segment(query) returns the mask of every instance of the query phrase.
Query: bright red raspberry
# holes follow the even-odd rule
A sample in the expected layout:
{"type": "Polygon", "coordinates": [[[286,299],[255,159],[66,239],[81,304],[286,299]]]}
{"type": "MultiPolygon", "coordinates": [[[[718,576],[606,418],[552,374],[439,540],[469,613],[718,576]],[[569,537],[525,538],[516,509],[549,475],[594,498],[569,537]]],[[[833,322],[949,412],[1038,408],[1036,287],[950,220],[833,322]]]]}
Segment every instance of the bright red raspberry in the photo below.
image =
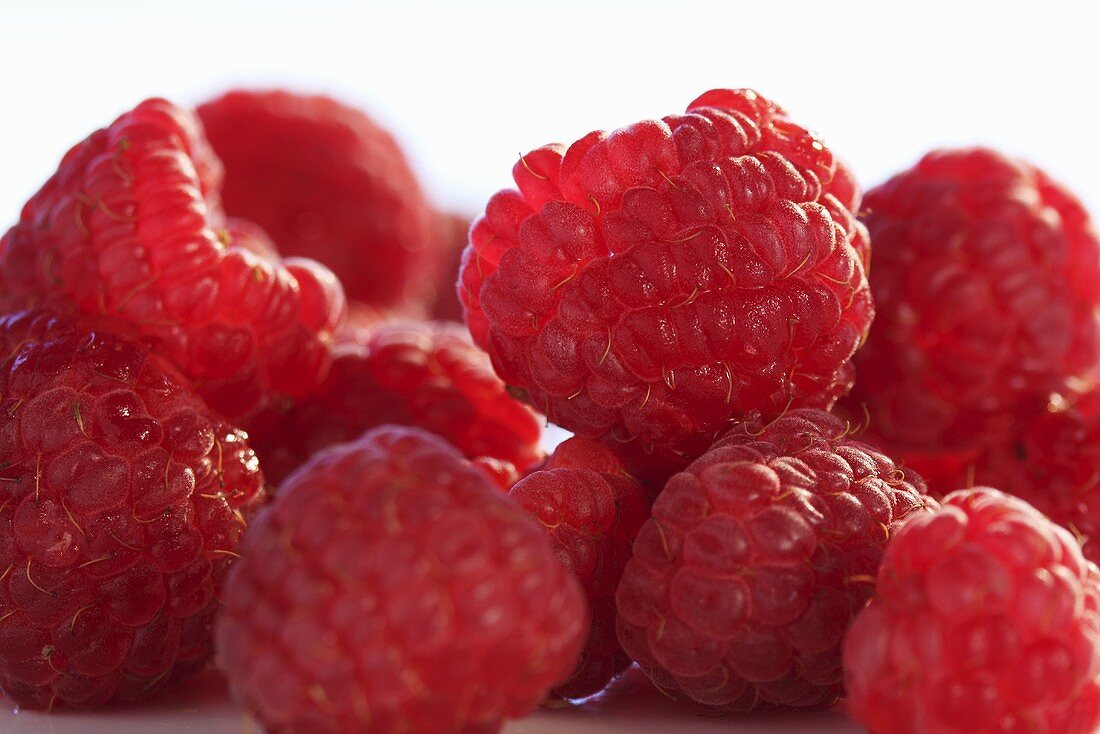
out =
{"type": "Polygon", "coordinates": [[[241,512],[260,502],[263,476],[242,432],[233,428],[190,392],[174,370],[105,318],[60,319],[44,312],[26,312],[0,317],[0,529],[0,688],[17,704],[31,708],[94,707],[110,700],[141,699],[203,666],[210,656],[217,593],[245,526],[241,512]]]}
{"type": "Polygon", "coordinates": [[[394,137],[364,113],[328,97],[298,94],[286,91],[234,90],[201,106],[197,110],[213,148],[225,164],[224,204],[228,213],[255,221],[271,234],[283,254],[313,257],[334,270],[350,298],[390,309],[416,303],[432,292],[440,262],[433,230],[435,213],[394,137]]]}
{"type": "Polygon", "coordinates": [[[270,482],[278,483],[316,451],[335,443],[352,440],[368,429],[387,424],[418,426],[445,438],[471,459],[485,457],[507,463],[522,473],[542,458],[539,446],[541,426],[531,409],[512,398],[492,371],[485,354],[472,345],[462,326],[440,323],[393,322],[366,330],[346,329],[339,336],[331,372],[315,394],[296,402],[270,409],[249,424],[249,431],[270,482]]]}
{"type": "Polygon", "coordinates": [[[645,491],[624,469],[607,447],[590,439],[572,438],[559,446],[542,470],[532,473],[513,486],[509,495],[543,525],[551,538],[556,555],[581,580],[590,610],[591,627],[578,667],[569,678],[551,693],[557,698],[582,698],[598,693],[631,662],[618,641],[615,630],[615,592],[638,531],[648,516],[649,504],[645,491]]]}
{"type": "Polygon", "coordinates": [[[846,438],[847,425],[837,417],[815,409],[795,410],[767,425],[755,420],[730,432],[687,469],[672,478],[654,504],[652,515],[640,532],[617,592],[619,638],[627,652],[659,687],[721,710],[742,711],[758,708],[827,706],[842,696],[841,641],[852,618],[872,594],[874,577],[888,539],[900,522],[934,501],[922,496],[923,481],[871,447],[846,438]]]}
{"type": "Polygon", "coordinates": [[[894,537],[882,562],[875,599],[855,620],[844,644],[845,678],[852,715],[875,734],[954,734],[1026,732],[1057,734],[1092,734],[1100,724],[1100,577],[1095,566],[1085,561],[1075,539],[1024,502],[993,489],[983,488],[952,493],[938,512],[913,519],[894,537]]]}
{"type": "Polygon", "coordinates": [[[353,442],[322,451],[294,474],[247,534],[242,557],[227,582],[225,611],[217,628],[218,653],[238,697],[270,731],[292,734],[363,731],[379,734],[488,734],[499,730],[503,719],[526,715],[574,668],[587,631],[586,609],[579,583],[556,559],[546,537],[529,517],[441,439],[414,428],[382,427],[353,442]]]}
{"type": "Polygon", "coordinates": [[[474,342],[489,352],[498,374],[552,421],[582,436],[640,441],[645,448],[694,459],[730,421],[758,410],[771,417],[793,406],[828,407],[851,386],[850,357],[867,332],[873,310],[864,270],[869,251],[865,230],[853,218],[861,197],[850,173],[816,137],[789,119],[781,108],[749,90],[713,90],[693,101],[685,114],[641,122],[612,132],[593,132],[570,146],[548,145],[521,157],[512,172],[519,189],[497,193],[472,229],[458,284],[474,342]]]}
{"type": "Polygon", "coordinates": [[[7,308],[44,304],[119,318],[137,326],[145,340],[182,370],[215,408],[238,419],[275,394],[303,395],[313,388],[328,370],[330,335],[343,316],[343,293],[331,272],[311,260],[273,260],[256,253],[258,245],[235,245],[217,203],[221,165],[206,145],[196,118],[165,100],[147,100],[69,150],[55,173],[25,205],[19,222],[0,240],[0,290],[7,308]]]}
{"type": "Polygon", "coordinates": [[[455,282],[461,267],[462,254],[468,242],[468,235],[471,225],[469,218],[456,214],[441,214],[437,221],[437,236],[440,240],[441,254],[444,264],[439,275],[435,289],[435,297],[431,307],[431,317],[436,320],[463,322],[463,308],[456,291],[455,282]]]}
{"type": "Polygon", "coordinates": [[[878,314],[867,345],[857,353],[858,382],[849,403],[869,409],[871,431],[889,451],[904,452],[980,449],[1004,440],[1031,405],[1064,388],[1073,378],[1096,373],[1098,362],[1097,306],[1100,301],[1100,241],[1079,201],[1040,170],[988,149],[938,150],[867,194],[864,204],[876,254],[870,280],[878,314]]]}

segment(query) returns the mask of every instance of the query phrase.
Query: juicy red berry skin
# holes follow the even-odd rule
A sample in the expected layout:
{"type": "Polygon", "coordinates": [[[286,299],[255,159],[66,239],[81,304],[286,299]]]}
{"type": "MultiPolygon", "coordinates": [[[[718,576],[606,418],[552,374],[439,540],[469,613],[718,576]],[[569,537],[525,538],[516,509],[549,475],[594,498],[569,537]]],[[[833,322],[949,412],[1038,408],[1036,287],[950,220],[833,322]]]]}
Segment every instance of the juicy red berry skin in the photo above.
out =
{"type": "Polygon", "coordinates": [[[590,609],[591,627],[579,664],[571,676],[551,692],[553,697],[571,699],[589,697],[603,690],[612,679],[631,664],[619,643],[615,631],[615,591],[639,529],[648,516],[649,504],[645,491],[622,467],[608,449],[598,442],[581,438],[572,438],[559,446],[543,470],[533,472],[513,486],[509,494],[533,517],[541,523],[550,537],[557,557],[580,579],[590,609]]]}
{"type": "Polygon", "coordinates": [[[817,409],[794,410],[769,424],[753,421],[728,433],[690,467],[672,478],[654,504],[651,519],[642,527],[617,591],[618,635],[627,653],[662,689],[723,711],[778,707],[814,707],[831,705],[842,695],[841,640],[852,618],[873,593],[873,579],[888,539],[899,523],[933,501],[922,495],[923,481],[871,447],[846,439],[846,423],[817,409]]]}
{"type": "Polygon", "coordinates": [[[211,144],[225,166],[224,207],[229,214],[258,222],[273,238],[283,254],[310,257],[324,263],[336,273],[350,297],[377,307],[398,308],[424,300],[432,293],[440,263],[433,229],[435,214],[394,137],[361,111],[327,97],[298,94],[281,90],[233,90],[197,109],[211,144]]]}
{"type": "Polygon", "coordinates": [[[435,289],[435,296],[431,308],[431,316],[434,320],[463,322],[463,308],[456,289],[456,277],[460,270],[462,255],[467,243],[471,223],[468,217],[456,214],[441,214],[437,219],[436,229],[440,244],[440,253],[444,263],[435,289]]]}
{"type": "Polygon", "coordinates": [[[749,90],[713,90],[691,103],[686,114],[641,122],[612,132],[593,132],[570,146],[550,145],[524,155],[512,170],[518,189],[496,193],[472,228],[458,283],[468,325],[476,343],[489,352],[498,374],[552,421],[583,436],[639,441],[646,448],[692,459],[732,420],[756,411],[772,417],[793,406],[829,407],[851,384],[850,358],[868,330],[873,311],[864,268],[870,252],[865,230],[852,216],[861,198],[850,173],[817,138],[787,118],[784,110],[749,90]]]}
{"type": "MultiPolygon", "coordinates": [[[[296,403],[270,409],[248,425],[270,481],[277,484],[315,452],[333,444],[352,440],[367,430],[383,424],[418,426],[443,437],[471,459],[482,457],[509,464],[521,473],[543,458],[539,448],[541,426],[531,409],[512,398],[492,371],[484,354],[471,343],[462,327],[446,323],[391,322],[364,329],[346,329],[339,334],[331,372],[315,394],[296,403]]],[[[497,467],[502,477],[514,474],[508,467],[497,467]]]]}
{"type": "Polygon", "coordinates": [[[173,369],[105,319],[62,319],[43,312],[24,312],[0,317],[0,481],[0,688],[15,703],[29,708],[94,707],[112,700],[142,699],[203,666],[212,652],[212,629],[220,584],[236,551],[244,523],[242,514],[262,500],[262,475],[243,433],[233,428],[189,391],[173,369]]]}
{"type": "Polygon", "coordinates": [[[927,477],[930,491],[941,496],[958,489],[973,486],[994,486],[1026,501],[1050,519],[1073,533],[1081,541],[1084,555],[1094,563],[1100,561],[1100,492],[1097,487],[1097,468],[1100,464],[1100,393],[1093,392],[1080,397],[1071,403],[1063,402],[1053,403],[1029,424],[1015,432],[1011,439],[991,447],[966,461],[947,464],[941,460],[935,463],[943,469],[935,477],[927,477]]]}
{"type": "Polygon", "coordinates": [[[227,581],[225,610],[217,627],[218,653],[236,694],[271,733],[312,734],[369,731],[373,734],[448,734],[498,732],[503,719],[526,715],[574,668],[588,628],[583,593],[575,578],[557,561],[544,534],[527,515],[441,439],[420,430],[388,426],[319,453],[290,477],[247,535],[242,558],[227,581]]]}
{"type": "Polygon", "coordinates": [[[845,641],[845,676],[851,715],[875,734],[969,734],[977,732],[1033,732],[1037,734],[1092,734],[1100,724],[1100,581],[1096,567],[1084,559],[1074,538],[1022,501],[987,487],[949,494],[938,512],[915,518],[896,535],[883,558],[875,600],[857,617],[845,641]]]}
{"type": "Polygon", "coordinates": [[[898,453],[980,449],[1004,440],[1037,401],[1064,389],[1070,379],[1095,373],[1098,361],[1097,304],[1100,300],[1100,241],[1081,204],[1041,170],[988,149],[935,150],[912,167],[867,193],[864,201],[865,217],[876,251],[870,280],[878,314],[867,344],[857,354],[858,381],[848,402],[859,415],[864,403],[870,416],[870,434],[889,450],[898,453]]]}
{"type": "Polygon", "coordinates": [[[345,309],[342,289],[331,272],[311,260],[279,260],[257,254],[257,245],[234,245],[218,203],[221,165],[204,140],[197,119],[163,99],[144,102],[69,150],[56,172],[25,205],[19,222],[0,239],[0,291],[7,310],[38,305],[112,316],[137,326],[143,339],[175,364],[215,408],[236,419],[244,416],[274,394],[302,395],[312,389],[328,370],[330,338],[345,309]]]}

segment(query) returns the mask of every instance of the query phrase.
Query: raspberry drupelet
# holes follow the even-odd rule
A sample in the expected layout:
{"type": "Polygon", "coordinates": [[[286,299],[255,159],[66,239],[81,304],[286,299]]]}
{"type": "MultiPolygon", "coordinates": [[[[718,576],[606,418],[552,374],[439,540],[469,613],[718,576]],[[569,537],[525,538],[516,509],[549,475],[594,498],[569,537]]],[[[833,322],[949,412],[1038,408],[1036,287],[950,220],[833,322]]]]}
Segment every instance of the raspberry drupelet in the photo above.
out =
{"type": "Polygon", "coordinates": [[[870,280],[878,314],[867,344],[855,357],[859,377],[848,403],[851,413],[860,413],[864,404],[870,416],[869,439],[898,454],[951,452],[978,451],[1003,441],[1045,403],[1050,393],[1076,389],[1079,378],[1096,378],[1099,366],[1097,308],[1100,303],[1100,242],[1085,210],[1073,195],[1038,168],[985,148],[932,151],[914,166],[868,192],[863,203],[876,254],[870,280]]]}
{"type": "Polygon", "coordinates": [[[572,438],[557,447],[543,469],[533,472],[513,486],[509,495],[545,527],[562,562],[576,574],[584,589],[590,610],[591,629],[577,668],[569,678],[551,692],[554,697],[571,699],[587,697],[599,692],[631,663],[616,637],[614,595],[637,532],[650,513],[646,491],[631,477],[607,447],[592,439],[572,438]]]}
{"type": "Polygon", "coordinates": [[[220,584],[235,554],[246,521],[242,515],[262,499],[262,473],[243,436],[192,394],[178,373],[105,318],[60,318],[46,312],[24,312],[0,317],[0,625],[0,688],[15,703],[29,708],[92,707],[111,701],[141,699],[203,667],[212,653],[212,630],[220,584]]]}
{"type": "Polygon", "coordinates": [[[256,221],[271,235],[283,254],[314,258],[332,269],[343,283],[349,298],[379,308],[402,310],[432,296],[444,249],[435,232],[436,215],[394,136],[360,110],[326,96],[302,94],[283,90],[233,90],[200,106],[197,110],[212,146],[225,165],[224,207],[229,214],[256,221]]]}
{"type": "MultiPolygon", "coordinates": [[[[20,220],[0,239],[0,302],[8,309],[40,306],[109,316],[135,324],[144,340],[178,367],[213,407],[238,420],[277,395],[300,396],[312,390],[328,370],[331,335],[345,313],[343,291],[331,272],[310,259],[273,259],[263,253],[270,245],[235,244],[218,202],[222,169],[202,135],[200,124],[191,114],[164,100],[151,98],[70,149],[49,181],[25,204],[20,220]]],[[[241,238],[263,237],[255,229],[236,228],[241,238]]]]}
{"type": "Polygon", "coordinates": [[[829,706],[842,695],[841,642],[851,619],[873,594],[873,580],[887,542],[898,525],[934,502],[923,495],[923,481],[869,446],[848,439],[846,422],[823,411],[801,408],[767,424],[755,420],[731,431],[685,470],[672,478],[653,506],[652,515],[640,531],[617,591],[618,634],[624,649],[661,689],[723,711],[745,711],[760,708],[829,706]]]}
{"type": "Polygon", "coordinates": [[[365,431],[383,424],[417,426],[442,436],[471,459],[484,459],[487,468],[505,478],[526,472],[543,458],[539,446],[541,427],[535,414],[525,405],[513,399],[492,370],[485,355],[472,344],[463,328],[455,324],[401,321],[357,329],[349,327],[338,334],[331,373],[313,395],[288,405],[275,406],[259,415],[247,426],[270,483],[278,483],[315,452],[329,445],[352,440],[365,431]]]}
{"type": "Polygon", "coordinates": [[[441,439],[418,429],[382,426],[355,441],[324,450],[294,473],[247,533],[242,558],[226,583],[226,609],[217,626],[218,653],[236,694],[269,731],[290,734],[366,731],[376,734],[493,734],[505,719],[527,715],[575,666],[587,632],[587,611],[580,585],[555,557],[546,536],[528,515],[441,439]]]}
{"type": "Polygon", "coordinates": [[[1085,560],[1075,539],[1023,501],[992,489],[980,488],[949,494],[938,512],[915,518],[897,533],[882,562],[875,599],[854,621],[845,643],[845,677],[852,716],[875,734],[958,734],[1024,732],[1051,734],[1093,734],[1100,723],[1100,577],[1095,566],[1085,560]]]}
{"type": "Polygon", "coordinates": [[[713,90],[692,101],[686,114],[641,122],[609,133],[596,131],[569,146],[549,145],[522,156],[511,172],[519,189],[496,193],[472,228],[458,284],[467,324],[477,344],[488,351],[501,378],[552,421],[582,436],[642,444],[644,452],[660,452],[682,464],[701,453],[728,422],[756,411],[770,417],[799,406],[827,408],[852,385],[851,356],[867,332],[873,311],[864,270],[870,251],[865,230],[853,217],[861,198],[851,174],[813,134],[789,119],[782,109],[751,90],[713,90]]]}

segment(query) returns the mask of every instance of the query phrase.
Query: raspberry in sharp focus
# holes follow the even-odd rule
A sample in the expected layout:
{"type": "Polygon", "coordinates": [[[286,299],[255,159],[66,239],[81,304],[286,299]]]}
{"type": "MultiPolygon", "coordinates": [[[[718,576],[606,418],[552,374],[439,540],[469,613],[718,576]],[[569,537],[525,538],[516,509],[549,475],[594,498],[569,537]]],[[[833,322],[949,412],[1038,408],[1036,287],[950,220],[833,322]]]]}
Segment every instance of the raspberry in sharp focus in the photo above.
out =
{"type": "Polygon", "coordinates": [[[867,193],[864,204],[875,253],[870,281],[878,315],[866,346],[857,353],[858,382],[848,402],[856,413],[863,402],[869,411],[871,432],[887,450],[906,453],[983,448],[1005,439],[1029,406],[1045,404],[1048,393],[1062,391],[1074,377],[1096,374],[1098,363],[1097,305],[1100,301],[1100,242],[1081,204],[1040,170],[987,149],[932,151],[913,167],[867,193]]]}
{"type": "Polygon", "coordinates": [[[103,318],[58,318],[44,312],[25,312],[0,318],[0,498],[0,687],[17,704],[31,708],[92,707],[109,701],[143,698],[204,665],[210,655],[217,593],[245,525],[241,512],[259,503],[263,476],[243,434],[228,425],[185,387],[173,369],[103,318]]]}
{"type": "Polygon", "coordinates": [[[214,407],[233,418],[241,418],[274,394],[302,395],[312,389],[328,369],[330,336],[343,316],[344,300],[340,285],[329,271],[311,260],[278,261],[256,254],[257,247],[232,245],[217,201],[221,165],[208,148],[195,117],[164,100],[146,100],[68,151],[57,171],[25,205],[19,222],[0,239],[0,298],[8,309],[40,305],[112,316],[135,324],[146,341],[175,364],[214,407]]]}
{"type": "Polygon", "coordinates": [[[582,436],[632,440],[688,460],[701,453],[728,421],[758,411],[772,417],[791,407],[827,407],[852,384],[851,356],[867,332],[873,311],[864,269],[869,250],[865,229],[853,219],[861,197],[850,173],[815,136],[790,120],[780,108],[750,90],[714,90],[693,101],[686,114],[646,121],[609,133],[593,132],[567,148],[552,144],[521,157],[512,172],[519,189],[497,193],[472,229],[458,284],[467,322],[476,343],[489,351],[498,374],[554,422],[582,436]]]}
{"type": "Polygon", "coordinates": [[[499,730],[502,719],[526,715],[574,668],[587,631],[586,607],[577,581],[556,559],[544,534],[530,518],[444,441],[418,429],[382,427],[351,443],[325,449],[294,474],[248,532],[242,556],[226,584],[226,607],[217,627],[218,653],[236,693],[269,730],[292,734],[369,731],[373,734],[490,734],[499,730]]]}
{"type": "Polygon", "coordinates": [[[1095,566],[1084,560],[1074,539],[1024,502],[993,489],[981,488],[949,494],[941,510],[910,522],[893,539],[882,562],[875,599],[855,620],[844,644],[845,677],[851,714],[875,734],[970,734],[974,732],[1045,732],[1061,734],[1093,734],[1100,722],[1100,580],[1095,566]]]}
{"type": "Polygon", "coordinates": [[[645,491],[624,469],[607,447],[591,439],[573,438],[560,445],[542,470],[534,472],[515,484],[508,494],[546,528],[558,557],[576,574],[584,589],[590,610],[591,627],[578,667],[566,681],[555,688],[551,695],[560,698],[582,698],[598,693],[631,663],[616,637],[614,594],[639,528],[648,517],[649,505],[645,491]]]}
{"type": "Polygon", "coordinates": [[[365,329],[346,329],[339,334],[331,371],[316,393],[284,408],[276,406],[260,415],[247,426],[270,483],[277,483],[315,452],[331,444],[352,440],[366,430],[386,423],[421,427],[443,437],[471,459],[485,457],[510,464],[522,474],[541,459],[539,444],[541,428],[536,415],[525,405],[513,399],[493,372],[485,355],[471,343],[463,327],[442,323],[392,322],[365,329]]]}
{"type": "Polygon", "coordinates": [[[923,482],[871,447],[846,439],[846,423],[814,408],[793,411],[766,426],[754,421],[727,434],[688,468],[671,479],[653,506],[652,516],[641,529],[617,591],[618,634],[625,650],[659,687],[721,710],[741,711],[764,707],[828,706],[842,695],[841,642],[851,619],[872,594],[874,575],[891,532],[901,521],[934,501],[922,495],[923,482]]]}
{"type": "Polygon", "coordinates": [[[313,257],[334,270],[350,297],[380,308],[401,308],[416,304],[432,293],[439,264],[438,245],[433,228],[436,216],[394,137],[362,112],[329,98],[282,91],[234,90],[197,108],[211,144],[225,165],[224,206],[229,214],[257,221],[272,236],[283,254],[313,257]]]}

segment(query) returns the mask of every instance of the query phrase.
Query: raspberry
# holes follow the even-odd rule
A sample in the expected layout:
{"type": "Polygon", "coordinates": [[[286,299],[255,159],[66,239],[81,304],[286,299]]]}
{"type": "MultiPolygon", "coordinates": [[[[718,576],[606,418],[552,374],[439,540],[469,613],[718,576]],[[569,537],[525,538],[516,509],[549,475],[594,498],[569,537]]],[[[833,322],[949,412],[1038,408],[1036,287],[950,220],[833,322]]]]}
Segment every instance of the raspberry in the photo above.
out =
{"type": "Polygon", "coordinates": [[[590,608],[591,628],[579,665],[571,677],[551,692],[557,698],[582,698],[601,692],[612,679],[630,665],[630,660],[619,644],[615,631],[615,591],[639,529],[648,516],[649,504],[643,488],[626,473],[610,451],[598,442],[581,438],[572,438],[560,445],[542,470],[529,475],[511,488],[510,495],[546,528],[558,557],[581,581],[590,608]]]}
{"type": "Polygon", "coordinates": [[[1081,204],[1039,169],[988,149],[932,151],[913,167],[866,194],[867,222],[876,249],[871,281],[878,317],[867,344],[856,356],[859,379],[849,403],[868,406],[872,430],[890,450],[905,452],[978,449],[1003,441],[1031,405],[1064,388],[1072,378],[1096,373],[1098,358],[1097,305],[1100,301],[1100,243],[1081,204]]]}
{"type": "Polygon", "coordinates": [[[1100,724],[1100,579],[1095,566],[1085,561],[1075,540],[1024,502],[990,488],[953,492],[938,512],[914,519],[896,535],[883,558],[875,600],[857,617],[846,639],[844,659],[851,714],[876,734],[969,734],[973,732],[1045,732],[1061,734],[1092,734],[1100,724]]]}
{"type": "Polygon", "coordinates": [[[188,390],[174,370],[104,318],[67,319],[36,311],[0,317],[0,353],[5,354],[0,378],[0,687],[17,704],[32,708],[93,707],[109,701],[145,698],[169,683],[201,668],[210,656],[218,591],[245,525],[241,512],[260,502],[263,478],[243,433],[229,426],[188,390]]]}
{"type": "MultiPolygon", "coordinates": [[[[221,167],[202,137],[197,120],[167,101],[149,99],[71,149],[55,173],[25,205],[19,222],[0,240],[0,291],[7,309],[44,304],[122,319],[136,325],[145,340],[179,367],[213,406],[233,418],[242,417],[275,393],[303,395],[315,386],[329,366],[329,340],[344,311],[342,289],[329,271],[310,260],[272,260],[255,253],[267,245],[231,243],[217,201],[221,167]]],[[[261,237],[252,229],[244,237],[261,237]]]]}
{"type": "Polygon", "coordinates": [[[625,650],[659,687],[724,711],[742,711],[759,708],[827,706],[842,696],[841,641],[852,617],[868,601],[885,543],[899,523],[932,501],[922,495],[923,481],[867,445],[848,440],[845,422],[820,410],[795,410],[765,426],[757,419],[731,431],[686,470],[672,478],[654,504],[652,516],[641,529],[617,591],[618,634],[625,650]]]}
{"type": "Polygon", "coordinates": [[[445,214],[438,217],[437,228],[444,264],[436,284],[434,301],[431,310],[431,315],[434,320],[463,322],[462,306],[455,289],[455,280],[461,266],[462,253],[467,244],[471,221],[466,217],[455,214],[445,214]]]}
{"type": "MultiPolygon", "coordinates": [[[[422,427],[447,439],[470,458],[488,457],[525,471],[542,458],[538,447],[541,431],[537,418],[526,406],[512,399],[493,373],[484,354],[470,343],[464,329],[455,324],[395,322],[364,330],[346,329],[338,339],[331,373],[315,394],[291,405],[266,411],[248,426],[270,482],[278,483],[316,451],[333,444],[354,439],[366,430],[387,423],[422,427]]],[[[504,466],[504,475],[513,473],[504,466]]]]}
{"type": "Polygon", "coordinates": [[[861,200],[850,172],[811,134],[788,119],[784,110],[749,90],[714,90],[693,101],[686,114],[646,121],[609,133],[595,131],[567,148],[552,144],[521,157],[512,172],[519,190],[496,193],[472,229],[460,276],[460,293],[475,342],[490,353],[496,372],[553,422],[584,436],[640,441],[646,448],[690,459],[702,452],[729,421],[759,410],[771,417],[792,406],[828,407],[851,386],[850,357],[867,332],[873,311],[864,270],[869,251],[865,232],[852,215],[861,200]]]}
{"type": "Polygon", "coordinates": [[[1082,396],[1075,404],[1054,403],[1030,424],[1015,434],[1011,440],[995,445],[968,461],[944,465],[938,477],[928,479],[929,487],[937,494],[946,494],[957,489],[976,485],[997,487],[1028,502],[1049,518],[1073,532],[1082,543],[1084,555],[1093,562],[1100,561],[1100,494],[1097,490],[1097,468],[1100,464],[1100,392],[1082,396]]]}
{"type": "Polygon", "coordinates": [[[581,587],[555,558],[544,535],[526,515],[445,442],[418,429],[384,427],[316,455],[288,480],[246,537],[243,556],[227,582],[225,611],[217,627],[218,652],[235,692],[269,730],[290,734],[367,731],[377,734],[488,734],[499,730],[502,718],[520,717],[533,709],[576,663],[588,627],[581,587]]]}
{"type": "Polygon", "coordinates": [[[326,264],[336,273],[350,298],[389,309],[417,303],[431,293],[439,265],[432,230],[435,214],[394,137],[362,112],[327,97],[297,94],[286,91],[234,90],[197,108],[210,141],[226,168],[223,196],[227,213],[256,221],[271,234],[283,254],[312,257],[326,264]]]}

